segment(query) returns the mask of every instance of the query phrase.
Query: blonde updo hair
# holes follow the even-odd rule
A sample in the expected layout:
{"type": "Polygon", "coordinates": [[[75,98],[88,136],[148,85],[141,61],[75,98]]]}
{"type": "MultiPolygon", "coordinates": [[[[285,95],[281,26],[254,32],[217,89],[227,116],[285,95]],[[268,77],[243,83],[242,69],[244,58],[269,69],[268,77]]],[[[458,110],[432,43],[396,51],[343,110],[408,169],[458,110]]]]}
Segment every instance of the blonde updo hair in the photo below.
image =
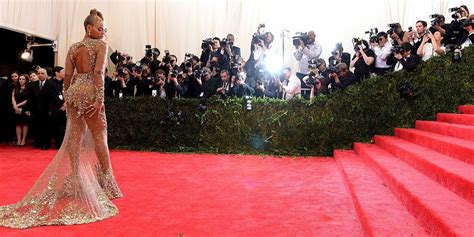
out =
{"type": "Polygon", "coordinates": [[[103,21],[104,20],[103,16],[101,12],[94,8],[95,9],[90,10],[90,14],[86,17],[84,21],[84,25],[85,29],[87,29],[87,25],[93,25],[99,20],[103,21]]]}

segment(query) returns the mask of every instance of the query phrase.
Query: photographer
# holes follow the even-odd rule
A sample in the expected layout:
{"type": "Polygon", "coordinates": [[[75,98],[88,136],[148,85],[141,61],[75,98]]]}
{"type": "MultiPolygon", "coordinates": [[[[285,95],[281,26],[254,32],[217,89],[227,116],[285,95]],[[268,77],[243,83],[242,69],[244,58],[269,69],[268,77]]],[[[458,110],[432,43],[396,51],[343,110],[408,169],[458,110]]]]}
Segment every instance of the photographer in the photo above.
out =
{"type": "Polygon", "coordinates": [[[422,42],[416,53],[424,61],[426,61],[433,56],[436,56],[440,55],[445,54],[445,49],[442,43],[443,37],[441,32],[437,31],[432,34],[430,32],[424,35],[422,42]]]}
{"type": "Polygon", "coordinates": [[[152,93],[152,95],[154,90],[156,94],[156,95],[162,98],[164,98],[166,97],[166,93],[164,87],[166,79],[166,75],[164,70],[160,69],[158,69],[155,74],[155,77],[153,81],[152,88],[151,86],[152,93]]]}
{"type": "Polygon", "coordinates": [[[301,36],[297,36],[293,37],[294,39],[294,45],[296,49],[294,53],[294,57],[298,62],[298,70],[296,76],[301,79],[308,74],[308,62],[312,59],[318,59],[322,52],[322,46],[314,41],[316,36],[314,31],[310,31],[306,34],[302,34],[301,36]]]}
{"type": "Polygon", "coordinates": [[[350,63],[351,57],[349,53],[345,52],[342,46],[342,43],[337,43],[334,49],[331,53],[332,57],[331,55],[328,60],[329,64],[329,65],[334,66],[342,62],[347,64],[348,66],[350,63]]]}
{"type": "Polygon", "coordinates": [[[412,45],[409,43],[403,43],[402,45],[395,48],[394,49],[394,56],[397,60],[397,62],[394,67],[394,71],[406,70],[406,71],[410,72],[414,71],[420,62],[420,59],[417,54],[413,55],[411,53],[412,45]]]}
{"type": "Polygon", "coordinates": [[[161,63],[161,62],[158,58],[160,54],[160,53],[159,49],[155,48],[153,48],[152,56],[152,60],[149,64],[150,72],[152,75],[155,75],[157,70],[158,70],[161,63]]]}
{"type": "Polygon", "coordinates": [[[430,32],[434,34],[437,30],[438,31],[443,35],[447,34],[446,33],[446,31],[450,26],[450,24],[446,24],[444,15],[438,14],[433,14],[429,17],[434,19],[431,22],[431,27],[429,28],[430,32]]]}
{"type": "Polygon", "coordinates": [[[218,71],[223,70],[221,69],[229,68],[229,57],[228,52],[229,54],[230,50],[229,48],[227,53],[226,50],[227,47],[221,47],[221,42],[219,38],[218,37],[214,37],[211,42],[210,47],[203,48],[203,51],[202,51],[200,60],[202,65],[209,67],[212,59],[215,58],[217,59],[218,67],[218,71]]]}
{"type": "Polygon", "coordinates": [[[358,80],[358,81],[362,81],[368,78],[370,78],[370,74],[373,69],[375,58],[375,54],[373,50],[369,48],[369,43],[365,40],[361,40],[360,42],[356,42],[354,46],[355,54],[350,64],[350,68],[354,67],[354,73],[358,80]]]}
{"type": "Polygon", "coordinates": [[[294,75],[292,75],[292,71],[290,67],[284,67],[282,71],[282,74],[284,78],[284,80],[281,87],[283,91],[283,99],[285,100],[289,100],[296,97],[301,98],[301,82],[299,78],[294,75]]]}
{"type": "Polygon", "coordinates": [[[227,45],[230,50],[230,54],[229,52],[230,58],[232,58],[240,60],[241,56],[241,49],[238,47],[234,45],[235,39],[234,35],[232,34],[228,34],[226,38],[227,40],[227,45]]]}
{"type": "Polygon", "coordinates": [[[165,91],[166,97],[166,98],[171,99],[179,97],[183,91],[181,86],[178,81],[178,71],[176,70],[171,70],[168,74],[168,76],[163,87],[165,91]]]}
{"type": "Polygon", "coordinates": [[[462,46],[462,48],[468,47],[470,45],[474,42],[474,29],[473,31],[474,24],[474,20],[470,19],[466,19],[463,23],[463,28],[468,32],[468,36],[466,40],[465,40],[461,46],[462,46]]]}
{"type": "Polygon", "coordinates": [[[238,74],[231,74],[231,81],[229,93],[229,96],[235,97],[239,97],[240,98],[244,96],[249,95],[249,96],[254,94],[254,89],[247,85],[245,82],[244,78],[242,77],[238,74]]]}
{"type": "Polygon", "coordinates": [[[117,69],[118,73],[119,89],[120,87],[119,93],[119,98],[121,93],[123,97],[134,96],[135,89],[136,83],[135,78],[131,76],[131,72],[128,68],[124,67],[125,68],[119,68],[117,69]]]}
{"type": "Polygon", "coordinates": [[[144,64],[137,66],[134,68],[134,72],[133,74],[136,80],[136,86],[137,90],[135,96],[151,96],[151,88],[153,83],[153,79],[151,74],[149,68],[148,64],[144,64]]]}
{"type": "Polygon", "coordinates": [[[357,79],[353,73],[349,70],[348,66],[344,63],[339,63],[335,68],[331,68],[329,72],[330,84],[335,86],[335,88],[344,89],[351,85],[356,83],[357,79]]]}
{"type": "Polygon", "coordinates": [[[386,32],[379,32],[377,35],[378,41],[376,47],[374,48],[374,52],[376,56],[375,61],[375,66],[374,73],[380,76],[385,74],[391,69],[390,64],[386,63],[391,53],[392,44],[388,41],[387,36],[388,36],[386,32]]]}
{"type": "Polygon", "coordinates": [[[322,81],[324,81],[324,77],[321,76],[319,72],[318,67],[317,60],[314,60],[317,62],[313,64],[314,61],[310,61],[309,70],[309,71],[308,75],[303,78],[302,80],[305,84],[311,88],[310,92],[310,96],[309,98],[310,100],[314,99],[314,97],[319,95],[323,93],[323,88],[322,81]]]}
{"type": "Polygon", "coordinates": [[[410,42],[410,40],[409,36],[407,32],[403,31],[401,25],[398,23],[391,23],[393,24],[389,24],[390,29],[387,32],[388,36],[389,35],[393,42],[393,46],[400,45],[405,42],[410,42]]]}
{"type": "Polygon", "coordinates": [[[260,33],[265,26],[266,25],[260,24],[256,33],[253,35],[251,45],[251,53],[245,67],[247,74],[247,78],[246,83],[253,88],[255,88],[259,82],[261,83],[270,79],[271,75],[268,71],[267,64],[269,59],[272,55],[272,44],[274,39],[274,35],[270,32],[260,33]]]}
{"type": "Polygon", "coordinates": [[[417,51],[421,44],[424,36],[427,32],[430,32],[427,29],[427,22],[422,20],[418,20],[420,21],[417,21],[415,26],[416,28],[416,32],[410,32],[409,35],[411,39],[411,41],[410,41],[413,46],[412,49],[413,52],[417,52],[417,51]]]}
{"type": "Polygon", "coordinates": [[[222,99],[225,99],[231,95],[230,88],[231,90],[230,73],[226,70],[225,69],[220,72],[220,80],[217,86],[215,93],[217,95],[222,99]]]}
{"type": "Polygon", "coordinates": [[[447,30],[445,35],[444,40],[445,45],[451,44],[455,45],[459,45],[463,44],[466,40],[469,34],[464,28],[463,25],[464,20],[470,18],[469,11],[467,7],[468,6],[463,5],[461,6],[448,9],[451,12],[453,12],[452,16],[453,20],[450,25],[450,26],[447,30]]]}
{"type": "Polygon", "coordinates": [[[201,78],[202,71],[200,70],[194,70],[193,72],[193,65],[191,61],[187,61],[184,66],[183,74],[183,80],[184,80],[182,84],[183,92],[183,97],[188,98],[198,98],[202,91],[201,90],[202,83],[201,78]]]}

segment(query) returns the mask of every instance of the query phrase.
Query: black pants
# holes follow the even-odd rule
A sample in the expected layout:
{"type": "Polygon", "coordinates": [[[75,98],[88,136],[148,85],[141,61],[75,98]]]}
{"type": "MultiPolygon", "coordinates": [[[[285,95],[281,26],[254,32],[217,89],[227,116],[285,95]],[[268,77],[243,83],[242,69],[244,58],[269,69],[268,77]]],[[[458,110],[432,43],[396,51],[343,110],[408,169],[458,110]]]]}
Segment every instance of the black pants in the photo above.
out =
{"type": "Polygon", "coordinates": [[[376,73],[379,77],[380,76],[384,75],[390,71],[390,68],[376,68],[374,69],[375,75],[376,73]]]}
{"type": "Polygon", "coordinates": [[[33,118],[33,122],[32,126],[34,130],[34,147],[36,148],[45,149],[49,149],[51,144],[51,137],[49,131],[49,129],[48,114],[44,112],[39,112],[35,114],[33,118]]]}

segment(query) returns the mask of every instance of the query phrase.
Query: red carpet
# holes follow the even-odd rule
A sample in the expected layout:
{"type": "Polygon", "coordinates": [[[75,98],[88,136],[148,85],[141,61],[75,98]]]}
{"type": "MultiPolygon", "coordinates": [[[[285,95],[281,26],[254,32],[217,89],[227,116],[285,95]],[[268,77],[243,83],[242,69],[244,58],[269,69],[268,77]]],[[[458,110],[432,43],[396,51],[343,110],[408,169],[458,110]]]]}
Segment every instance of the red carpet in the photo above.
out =
{"type": "MultiPolygon", "coordinates": [[[[218,236],[474,236],[474,106],[461,106],[458,114],[437,114],[437,122],[417,121],[415,129],[395,129],[395,136],[374,136],[375,144],[356,143],[353,151],[335,151],[335,159],[328,158],[316,159],[261,157],[257,156],[170,154],[122,151],[112,151],[111,156],[116,175],[125,197],[114,201],[119,208],[120,214],[114,218],[86,225],[41,227],[24,230],[14,230],[0,227],[0,236],[218,236]]],[[[13,203],[22,197],[51,159],[55,152],[5,146],[0,146],[0,205],[13,203]]]]}
{"type": "MultiPolygon", "coordinates": [[[[70,226],[41,227],[24,230],[13,230],[0,227],[0,236],[174,236],[181,234],[188,236],[362,236],[362,232],[353,207],[333,159],[298,159],[232,155],[202,155],[147,153],[142,152],[112,151],[111,157],[117,179],[125,197],[114,201],[120,210],[119,216],[103,221],[86,225],[70,226]]],[[[0,205],[12,203],[22,197],[48,163],[55,152],[2,146],[0,150],[0,205]]]]}

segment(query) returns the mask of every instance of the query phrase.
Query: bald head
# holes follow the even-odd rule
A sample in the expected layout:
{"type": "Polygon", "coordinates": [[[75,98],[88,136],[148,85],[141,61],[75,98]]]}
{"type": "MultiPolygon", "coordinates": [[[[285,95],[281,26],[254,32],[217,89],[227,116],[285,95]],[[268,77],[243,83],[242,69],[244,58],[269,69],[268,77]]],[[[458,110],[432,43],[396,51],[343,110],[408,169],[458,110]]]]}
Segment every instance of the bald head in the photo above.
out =
{"type": "Polygon", "coordinates": [[[37,70],[37,72],[39,80],[41,80],[42,81],[47,79],[48,75],[46,69],[42,68],[41,68],[37,70]]]}
{"type": "Polygon", "coordinates": [[[310,43],[314,43],[315,42],[315,38],[316,36],[314,31],[308,31],[307,35],[308,33],[308,38],[310,39],[310,43]]]}

